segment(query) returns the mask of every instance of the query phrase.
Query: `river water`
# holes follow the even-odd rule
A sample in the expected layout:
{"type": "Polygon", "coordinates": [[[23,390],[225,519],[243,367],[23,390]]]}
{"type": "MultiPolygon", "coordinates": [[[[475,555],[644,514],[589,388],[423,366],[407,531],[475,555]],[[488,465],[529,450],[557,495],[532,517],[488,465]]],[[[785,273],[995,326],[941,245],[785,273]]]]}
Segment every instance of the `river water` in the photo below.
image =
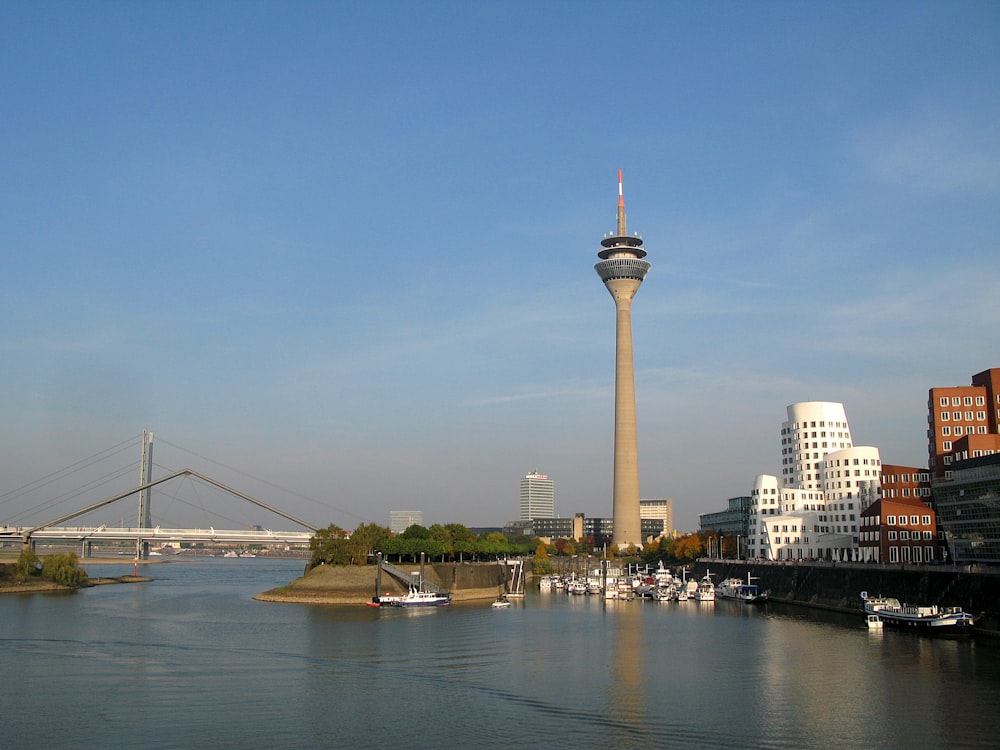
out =
{"type": "MultiPolygon", "coordinates": [[[[996,709],[1000,703],[1000,644],[867,631],[861,618],[769,604],[620,602],[535,591],[506,611],[483,605],[462,605],[418,611],[264,603],[250,598],[256,593],[290,582],[302,572],[303,561],[257,559],[172,561],[146,567],[151,583],[101,586],[69,594],[0,595],[0,743],[7,747],[68,748],[130,747],[303,748],[392,746],[413,748],[518,747],[625,748],[654,747],[827,748],[997,747],[996,709]]],[[[133,572],[128,566],[91,566],[91,575],[111,576],[133,572]]]]}

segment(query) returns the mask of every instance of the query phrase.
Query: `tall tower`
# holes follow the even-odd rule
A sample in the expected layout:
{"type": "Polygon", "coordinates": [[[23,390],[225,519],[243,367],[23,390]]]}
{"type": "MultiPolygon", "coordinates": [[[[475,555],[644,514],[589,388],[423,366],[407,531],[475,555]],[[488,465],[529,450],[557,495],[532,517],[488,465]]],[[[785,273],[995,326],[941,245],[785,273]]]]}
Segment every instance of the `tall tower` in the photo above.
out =
{"type": "Polygon", "coordinates": [[[636,234],[631,237],[627,235],[621,169],[618,178],[619,197],[617,213],[617,232],[604,238],[595,269],[614,299],[616,311],[615,440],[614,438],[613,542],[622,548],[630,544],[642,546],[635,396],[631,317],[631,301],[651,266],[644,258],[647,252],[642,248],[643,240],[636,234]]]}

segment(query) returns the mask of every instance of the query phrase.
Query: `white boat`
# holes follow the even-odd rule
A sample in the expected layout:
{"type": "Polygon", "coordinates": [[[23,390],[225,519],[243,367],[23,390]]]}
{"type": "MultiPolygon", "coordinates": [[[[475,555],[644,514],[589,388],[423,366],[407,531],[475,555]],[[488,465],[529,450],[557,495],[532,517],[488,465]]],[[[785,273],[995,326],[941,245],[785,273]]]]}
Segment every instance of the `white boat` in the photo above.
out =
{"type": "Polygon", "coordinates": [[[746,603],[758,603],[766,601],[768,597],[768,593],[760,590],[758,586],[751,583],[752,578],[749,572],[745,583],[742,579],[732,577],[725,580],[716,587],[716,594],[721,598],[731,599],[745,602],[746,603]]]}
{"type": "Polygon", "coordinates": [[[622,600],[632,600],[635,598],[636,594],[631,582],[627,581],[620,581],[617,585],[617,599],[622,600]]]}
{"type": "Polygon", "coordinates": [[[657,586],[652,593],[652,597],[655,601],[666,602],[675,601],[677,597],[677,588],[671,584],[669,585],[662,586],[657,586]]]}
{"type": "Polygon", "coordinates": [[[450,593],[423,590],[416,586],[410,586],[406,595],[387,595],[375,597],[369,606],[384,607],[420,607],[449,605],[451,601],[450,593]]]}
{"type": "Polygon", "coordinates": [[[869,614],[866,618],[867,627],[872,630],[881,630],[883,627],[883,623],[881,619],[878,615],[873,614],[869,614]]]}
{"type": "Polygon", "coordinates": [[[863,592],[862,597],[864,602],[863,609],[866,615],[878,616],[884,626],[911,630],[931,634],[954,635],[969,635],[975,618],[958,607],[940,607],[936,605],[921,606],[917,605],[901,604],[898,599],[886,597],[868,597],[863,592]]]}
{"type": "Polygon", "coordinates": [[[706,570],[706,575],[699,581],[695,589],[694,598],[697,601],[715,601],[715,587],[711,579],[711,573],[706,570]]]}
{"type": "Polygon", "coordinates": [[[492,608],[497,609],[503,609],[511,607],[511,603],[504,594],[501,594],[491,605],[492,608]]]}

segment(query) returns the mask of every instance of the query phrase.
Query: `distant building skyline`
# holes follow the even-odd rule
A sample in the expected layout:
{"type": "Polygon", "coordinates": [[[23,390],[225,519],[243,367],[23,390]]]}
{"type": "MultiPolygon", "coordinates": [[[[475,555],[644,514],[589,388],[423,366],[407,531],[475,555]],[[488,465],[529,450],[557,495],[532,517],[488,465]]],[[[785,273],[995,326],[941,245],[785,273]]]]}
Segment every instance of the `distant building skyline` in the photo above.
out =
{"type": "MultiPolygon", "coordinates": [[[[651,498],[647,499],[640,499],[640,517],[641,521],[650,520],[657,520],[661,521],[663,525],[662,532],[653,536],[668,535],[672,534],[674,529],[673,520],[673,502],[671,498],[651,498]]],[[[646,528],[646,524],[642,524],[644,535],[646,528]]]]}
{"type": "Polygon", "coordinates": [[[534,469],[520,479],[519,490],[519,508],[521,521],[527,521],[537,518],[550,518],[555,516],[554,505],[554,481],[547,475],[541,474],[534,469]]]}
{"type": "Polygon", "coordinates": [[[401,533],[411,526],[416,525],[423,526],[423,512],[412,510],[398,510],[396,511],[390,511],[390,530],[392,534],[397,534],[401,533]]]}

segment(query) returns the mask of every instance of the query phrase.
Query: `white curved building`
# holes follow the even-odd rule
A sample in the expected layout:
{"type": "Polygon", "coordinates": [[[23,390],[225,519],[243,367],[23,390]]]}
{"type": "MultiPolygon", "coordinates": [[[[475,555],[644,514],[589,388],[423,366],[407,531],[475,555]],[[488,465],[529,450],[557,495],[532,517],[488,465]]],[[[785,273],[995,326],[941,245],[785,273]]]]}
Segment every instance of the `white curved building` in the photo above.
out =
{"type": "Polygon", "coordinates": [[[854,559],[857,555],[860,513],[879,497],[881,461],[878,448],[854,445],[843,404],[830,402],[801,402],[786,407],[788,419],[781,426],[782,477],[759,475],[755,477],[751,494],[751,515],[747,548],[749,556],[770,559],[854,559]]]}

